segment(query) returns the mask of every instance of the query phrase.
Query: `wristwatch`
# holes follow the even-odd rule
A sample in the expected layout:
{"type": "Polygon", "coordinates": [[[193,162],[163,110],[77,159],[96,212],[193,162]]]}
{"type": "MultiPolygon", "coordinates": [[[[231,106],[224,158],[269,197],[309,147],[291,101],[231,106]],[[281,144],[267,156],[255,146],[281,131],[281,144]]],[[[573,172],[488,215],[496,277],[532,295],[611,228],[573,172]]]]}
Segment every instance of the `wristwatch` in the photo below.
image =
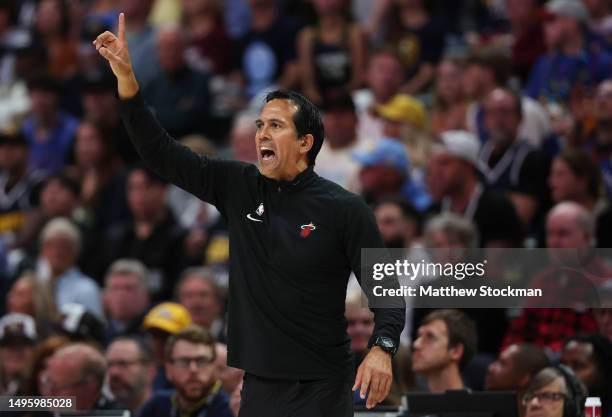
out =
{"type": "Polygon", "coordinates": [[[391,354],[393,356],[397,352],[398,348],[392,339],[385,337],[380,336],[375,339],[373,346],[377,346],[379,347],[384,351],[391,354]]]}

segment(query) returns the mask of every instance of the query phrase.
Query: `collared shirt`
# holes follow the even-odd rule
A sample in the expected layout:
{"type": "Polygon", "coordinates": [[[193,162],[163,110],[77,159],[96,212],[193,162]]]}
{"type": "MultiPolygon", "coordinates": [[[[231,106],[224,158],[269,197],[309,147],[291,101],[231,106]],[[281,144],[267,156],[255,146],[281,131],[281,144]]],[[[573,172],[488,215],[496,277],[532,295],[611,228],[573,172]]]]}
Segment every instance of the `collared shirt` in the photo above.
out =
{"type": "Polygon", "coordinates": [[[99,287],[93,279],[83,274],[76,266],[68,270],[63,274],[56,278],[53,284],[56,302],[59,307],[65,304],[74,303],[82,305],[88,310],[100,318],[103,318],[103,310],[101,300],[101,293],[99,287]]]}

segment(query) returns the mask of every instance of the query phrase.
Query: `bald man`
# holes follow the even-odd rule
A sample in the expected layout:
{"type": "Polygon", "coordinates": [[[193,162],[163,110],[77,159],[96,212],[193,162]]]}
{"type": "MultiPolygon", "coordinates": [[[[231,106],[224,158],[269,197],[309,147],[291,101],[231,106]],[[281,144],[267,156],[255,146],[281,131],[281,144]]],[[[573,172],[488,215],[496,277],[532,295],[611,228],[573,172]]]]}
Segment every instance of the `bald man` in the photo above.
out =
{"type": "Polygon", "coordinates": [[[504,341],[504,347],[516,343],[532,343],[541,347],[546,347],[556,352],[560,350],[566,338],[578,333],[597,333],[597,326],[591,309],[584,308],[599,305],[599,288],[612,279],[612,271],[606,263],[595,251],[594,222],[593,216],[585,208],[574,202],[562,202],[553,207],[547,216],[546,227],[546,240],[551,263],[533,279],[531,287],[542,289],[543,293],[542,297],[530,298],[526,303],[527,308],[523,309],[521,315],[512,322],[504,341]]]}

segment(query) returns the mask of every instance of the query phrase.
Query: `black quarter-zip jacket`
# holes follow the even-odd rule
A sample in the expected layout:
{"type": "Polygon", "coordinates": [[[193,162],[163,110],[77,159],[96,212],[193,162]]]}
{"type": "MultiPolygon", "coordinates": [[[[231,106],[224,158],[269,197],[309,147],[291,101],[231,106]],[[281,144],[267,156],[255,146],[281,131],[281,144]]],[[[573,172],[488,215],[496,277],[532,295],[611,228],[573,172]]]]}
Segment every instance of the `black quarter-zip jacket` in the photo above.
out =
{"type": "MultiPolygon", "coordinates": [[[[199,156],[171,138],[149,111],[141,95],[137,95],[129,100],[120,100],[120,112],[129,135],[141,157],[150,168],[171,182],[217,207],[229,225],[230,247],[228,342],[228,364],[259,376],[283,379],[336,379],[348,381],[354,379],[354,367],[344,314],[347,283],[352,269],[359,281],[361,248],[382,248],[383,244],[372,213],[360,197],[317,175],[310,166],[290,182],[272,180],[260,174],[256,166],[236,161],[227,161],[199,156]]],[[[389,337],[399,344],[399,336],[404,326],[404,308],[375,309],[375,326],[371,341],[380,336],[389,337]]]]}

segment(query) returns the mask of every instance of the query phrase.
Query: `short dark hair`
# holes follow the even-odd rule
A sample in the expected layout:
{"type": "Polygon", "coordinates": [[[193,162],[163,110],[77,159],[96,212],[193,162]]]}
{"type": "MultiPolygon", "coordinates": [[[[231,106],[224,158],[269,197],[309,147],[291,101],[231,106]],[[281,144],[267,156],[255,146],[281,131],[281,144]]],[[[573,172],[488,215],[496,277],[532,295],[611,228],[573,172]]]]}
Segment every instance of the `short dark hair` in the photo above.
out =
{"type": "Polygon", "coordinates": [[[319,109],[305,97],[297,92],[285,90],[276,90],[267,94],[265,98],[266,103],[276,99],[287,100],[293,102],[298,108],[293,118],[297,133],[298,139],[310,134],[314,137],[314,142],[312,147],[308,153],[308,165],[315,165],[315,160],[322,146],[324,138],[324,127],[319,109]]]}
{"type": "Polygon", "coordinates": [[[526,343],[524,344],[517,345],[518,349],[515,359],[515,367],[520,374],[528,374],[531,378],[540,371],[550,365],[550,362],[543,349],[535,345],[526,343]]]}
{"type": "Polygon", "coordinates": [[[147,177],[148,181],[164,186],[168,185],[170,183],[166,179],[162,177],[153,171],[145,165],[141,163],[138,163],[133,166],[129,172],[130,174],[136,171],[142,172],[147,177]]]}
{"type": "Polygon", "coordinates": [[[459,366],[462,370],[471,360],[477,350],[478,340],[476,326],[473,320],[467,316],[464,312],[453,309],[442,309],[440,310],[435,310],[427,315],[422,321],[421,325],[427,324],[437,320],[443,321],[446,326],[449,340],[448,347],[451,348],[461,344],[464,348],[464,353],[460,360],[459,366]]]}
{"type": "Polygon", "coordinates": [[[167,362],[172,361],[172,353],[176,343],[181,340],[194,344],[209,346],[212,348],[213,356],[213,360],[216,359],[215,340],[214,338],[208,330],[198,325],[192,324],[187,327],[176,334],[170,336],[167,341],[165,347],[164,355],[167,362]]]}
{"type": "Polygon", "coordinates": [[[145,364],[149,364],[153,363],[154,359],[153,349],[149,341],[137,336],[133,335],[126,335],[122,336],[119,336],[113,339],[109,344],[109,346],[114,343],[119,342],[128,342],[132,343],[137,347],[139,356],[139,361],[145,364]]]}
{"type": "Polygon", "coordinates": [[[43,188],[52,182],[57,182],[65,189],[75,196],[79,197],[81,193],[81,186],[79,182],[64,172],[60,172],[48,176],[44,182],[43,188]]]}
{"type": "Polygon", "coordinates": [[[584,151],[579,149],[566,149],[559,154],[558,158],[565,162],[575,176],[586,180],[587,190],[588,194],[595,200],[599,198],[601,188],[602,178],[601,171],[590,155],[584,151]]]}
{"type": "Polygon", "coordinates": [[[472,51],[466,59],[466,66],[475,65],[486,68],[492,72],[496,83],[499,86],[505,86],[507,83],[510,76],[510,71],[511,67],[509,58],[495,50],[491,48],[484,48],[477,51],[472,51]]]}

